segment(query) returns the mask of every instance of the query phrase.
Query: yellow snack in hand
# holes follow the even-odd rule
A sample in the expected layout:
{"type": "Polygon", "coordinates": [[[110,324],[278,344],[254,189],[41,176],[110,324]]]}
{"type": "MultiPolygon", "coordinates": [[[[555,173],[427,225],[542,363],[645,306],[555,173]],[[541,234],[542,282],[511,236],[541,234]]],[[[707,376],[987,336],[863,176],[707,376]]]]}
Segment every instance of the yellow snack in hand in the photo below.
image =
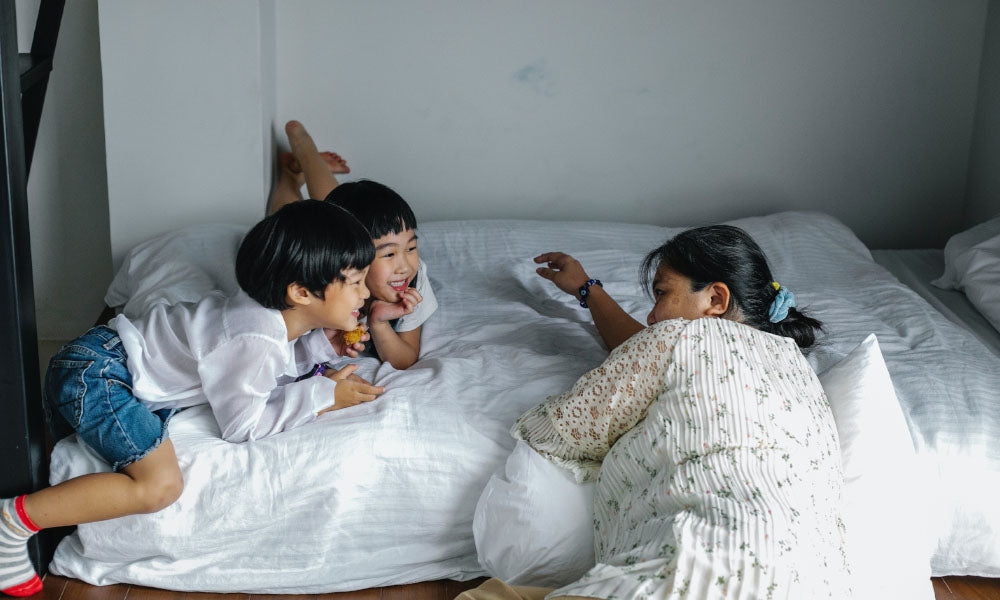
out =
{"type": "Polygon", "coordinates": [[[350,346],[360,341],[364,335],[365,331],[363,327],[359,325],[356,329],[344,333],[343,335],[345,343],[350,346]]]}

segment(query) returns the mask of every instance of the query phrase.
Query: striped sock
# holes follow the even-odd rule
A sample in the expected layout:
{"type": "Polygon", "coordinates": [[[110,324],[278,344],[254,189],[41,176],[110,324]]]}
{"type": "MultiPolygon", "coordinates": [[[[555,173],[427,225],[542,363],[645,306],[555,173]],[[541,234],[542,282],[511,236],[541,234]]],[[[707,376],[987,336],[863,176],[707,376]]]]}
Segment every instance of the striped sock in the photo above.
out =
{"type": "Polygon", "coordinates": [[[12,596],[30,596],[42,590],[42,583],[31,564],[27,551],[27,540],[39,530],[28,517],[23,508],[24,495],[19,497],[0,500],[0,592],[12,596]]]}

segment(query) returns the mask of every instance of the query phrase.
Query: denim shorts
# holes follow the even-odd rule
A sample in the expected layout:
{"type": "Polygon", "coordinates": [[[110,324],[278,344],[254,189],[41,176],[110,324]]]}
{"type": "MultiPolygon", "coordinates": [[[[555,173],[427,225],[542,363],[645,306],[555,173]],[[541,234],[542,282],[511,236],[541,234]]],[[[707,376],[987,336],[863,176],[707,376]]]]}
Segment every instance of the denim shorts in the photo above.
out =
{"type": "Polygon", "coordinates": [[[55,441],[75,433],[117,471],[141,459],[158,447],[167,436],[167,424],[175,411],[171,409],[151,411],[132,394],[132,379],[127,367],[127,355],[117,332],[106,326],[98,326],[65,346],[51,359],[44,381],[44,403],[46,416],[55,441]]]}

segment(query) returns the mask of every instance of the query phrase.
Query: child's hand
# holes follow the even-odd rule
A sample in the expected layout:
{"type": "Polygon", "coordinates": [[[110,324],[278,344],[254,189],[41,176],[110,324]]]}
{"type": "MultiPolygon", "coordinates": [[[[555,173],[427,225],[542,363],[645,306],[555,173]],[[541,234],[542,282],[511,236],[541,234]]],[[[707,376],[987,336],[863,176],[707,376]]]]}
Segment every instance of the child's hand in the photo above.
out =
{"type": "Polygon", "coordinates": [[[422,297],[415,288],[407,288],[405,291],[400,293],[400,297],[397,302],[391,303],[377,300],[372,302],[369,316],[369,320],[376,322],[387,322],[401,317],[413,313],[416,305],[422,302],[422,297]]]}
{"type": "Polygon", "coordinates": [[[367,332],[367,325],[359,322],[359,326],[363,328],[365,332],[360,341],[348,346],[344,339],[343,330],[324,329],[324,332],[335,351],[340,356],[347,356],[353,358],[357,358],[364,349],[366,344],[362,343],[370,340],[370,333],[367,332]]]}
{"type": "Polygon", "coordinates": [[[573,296],[578,296],[579,290],[590,278],[577,260],[570,255],[560,252],[551,252],[537,256],[533,259],[535,263],[547,263],[547,267],[541,267],[535,270],[540,276],[554,282],[559,289],[573,296]]]}
{"type": "Polygon", "coordinates": [[[383,386],[375,386],[353,373],[360,367],[356,364],[351,364],[335,372],[328,372],[323,375],[337,382],[335,390],[335,404],[322,410],[317,414],[322,414],[329,411],[342,409],[375,399],[386,390],[383,386]]]}

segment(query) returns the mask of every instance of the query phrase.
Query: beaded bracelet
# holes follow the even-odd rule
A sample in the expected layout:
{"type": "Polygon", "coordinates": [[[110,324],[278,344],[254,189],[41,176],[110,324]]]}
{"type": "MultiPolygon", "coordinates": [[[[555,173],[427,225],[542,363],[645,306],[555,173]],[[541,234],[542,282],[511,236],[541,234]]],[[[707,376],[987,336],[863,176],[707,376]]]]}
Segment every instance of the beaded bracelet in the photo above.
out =
{"type": "Polygon", "coordinates": [[[589,294],[589,288],[593,285],[599,286],[603,288],[603,284],[600,280],[590,279],[583,286],[579,288],[580,304],[581,307],[586,308],[588,307],[586,299],[589,294]]]}

